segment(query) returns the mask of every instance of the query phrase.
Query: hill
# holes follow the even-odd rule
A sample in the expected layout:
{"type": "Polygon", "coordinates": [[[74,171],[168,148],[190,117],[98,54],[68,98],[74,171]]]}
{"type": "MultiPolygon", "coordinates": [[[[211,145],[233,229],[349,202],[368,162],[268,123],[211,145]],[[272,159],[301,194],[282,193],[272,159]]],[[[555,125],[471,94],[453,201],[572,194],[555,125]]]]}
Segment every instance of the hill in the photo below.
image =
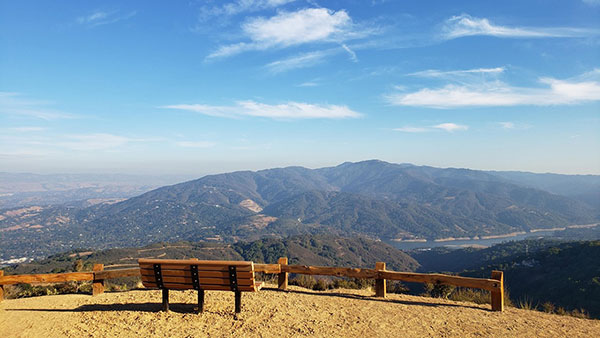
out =
{"type": "Polygon", "coordinates": [[[459,272],[464,276],[483,277],[489,276],[492,270],[504,270],[505,282],[513,301],[526,300],[541,308],[544,303],[549,302],[569,310],[586,309],[592,317],[600,318],[600,251],[600,241],[567,242],[552,240],[527,240],[500,244],[486,249],[467,249],[457,250],[439,249],[423,252],[413,252],[412,256],[422,264],[421,271],[446,271],[459,272]]]}
{"type": "Polygon", "coordinates": [[[504,234],[541,228],[563,227],[570,224],[586,224],[598,221],[600,212],[592,206],[575,199],[522,185],[493,173],[463,169],[447,169],[372,161],[366,161],[313,170],[299,167],[271,169],[254,172],[246,171],[206,176],[199,179],[157,189],[118,203],[96,205],[84,208],[72,206],[42,207],[0,211],[0,228],[4,241],[0,251],[0,258],[21,257],[38,257],[78,247],[103,248],[146,245],[150,243],[181,240],[234,242],[269,237],[283,238],[291,235],[325,233],[347,236],[365,235],[375,239],[436,239],[452,237],[474,237],[504,234]]]}
{"type": "Polygon", "coordinates": [[[175,259],[194,258],[212,260],[249,260],[259,263],[276,263],[279,257],[288,257],[290,264],[337,266],[345,266],[373,268],[376,261],[385,261],[390,269],[402,271],[415,271],[419,264],[404,252],[384,243],[374,241],[364,238],[339,238],[327,235],[315,236],[302,235],[285,239],[265,239],[252,242],[242,242],[231,244],[178,242],[174,243],[159,243],[140,248],[125,248],[96,251],[84,250],[72,251],[54,255],[39,261],[21,264],[7,268],[7,273],[14,274],[51,273],[72,271],[77,260],[82,260],[84,268],[91,269],[92,263],[102,263],[106,265],[125,264],[137,264],[137,258],[171,258],[175,259]]]}
{"type": "Polygon", "coordinates": [[[236,321],[233,315],[233,292],[206,292],[205,313],[198,315],[192,312],[197,299],[195,291],[171,292],[171,312],[160,313],[160,291],[146,290],[108,293],[95,297],[84,295],[61,295],[9,300],[0,303],[0,337],[47,337],[51,336],[72,337],[90,336],[99,337],[187,337],[194,336],[229,337],[234,336],[257,337],[307,336],[346,337],[350,336],[465,337],[594,337],[600,330],[600,322],[596,321],[510,308],[501,313],[489,311],[487,306],[391,293],[384,299],[373,298],[372,290],[335,290],[320,292],[294,287],[287,292],[279,292],[271,286],[256,293],[244,293],[242,297],[242,312],[236,321]]]}

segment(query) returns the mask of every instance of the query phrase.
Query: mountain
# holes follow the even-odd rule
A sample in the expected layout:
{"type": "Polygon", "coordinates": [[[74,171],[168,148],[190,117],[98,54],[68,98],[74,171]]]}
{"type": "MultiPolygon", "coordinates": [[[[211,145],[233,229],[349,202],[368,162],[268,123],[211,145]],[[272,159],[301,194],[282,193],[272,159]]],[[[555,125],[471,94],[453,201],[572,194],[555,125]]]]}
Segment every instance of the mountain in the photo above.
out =
{"type": "Polygon", "coordinates": [[[495,175],[502,177],[519,184],[538,189],[541,189],[555,194],[562,195],[581,201],[600,210],[600,176],[596,175],[561,175],[548,173],[542,174],[538,174],[523,172],[510,172],[489,172],[495,175]]]}
{"type": "Polygon", "coordinates": [[[41,207],[0,211],[0,233],[3,237],[0,258],[19,257],[37,257],[77,247],[103,248],[144,245],[160,241],[225,241],[256,240],[266,236],[280,238],[292,235],[324,233],[343,235],[366,235],[375,239],[431,239],[496,235],[542,228],[562,227],[566,225],[595,223],[600,219],[600,212],[592,206],[575,199],[523,185],[494,173],[464,169],[444,169],[406,164],[395,164],[373,160],[318,169],[295,167],[262,170],[257,172],[245,171],[206,176],[199,179],[153,190],[121,202],[87,207],[67,206],[41,207]]]}

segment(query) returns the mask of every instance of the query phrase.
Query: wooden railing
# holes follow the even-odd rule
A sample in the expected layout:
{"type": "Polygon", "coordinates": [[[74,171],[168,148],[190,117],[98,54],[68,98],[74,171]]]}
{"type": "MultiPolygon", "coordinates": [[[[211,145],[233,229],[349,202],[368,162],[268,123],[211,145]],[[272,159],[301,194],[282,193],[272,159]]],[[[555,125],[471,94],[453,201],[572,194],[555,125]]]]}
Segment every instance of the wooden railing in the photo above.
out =
{"type": "Polygon", "coordinates": [[[255,264],[255,271],[267,273],[278,274],[278,288],[283,290],[287,289],[288,279],[288,273],[312,275],[319,275],[368,279],[375,279],[376,283],[375,288],[376,297],[386,297],[386,280],[395,280],[409,282],[440,284],[452,285],[461,287],[483,289],[491,292],[491,306],[493,311],[503,311],[504,305],[504,296],[503,271],[493,271],[490,279],[455,276],[440,274],[430,274],[406,272],[399,272],[387,270],[384,262],[377,262],[374,269],[368,269],[337,267],[309,266],[303,265],[288,265],[288,258],[280,258],[277,264],[255,264]]]}
{"type": "MultiPolygon", "coordinates": [[[[393,280],[422,283],[444,284],[462,287],[482,289],[490,291],[491,297],[491,307],[493,311],[503,311],[504,305],[503,271],[493,271],[490,279],[455,276],[440,274],[430,274],[406,272],[401,272],[386,270],[385,262],[377,262],[374,269],[294,265],[288,265],[288,259],[284,257],[279,259],[277,264],[254,264],[255,271],[270,274],[278,274],[278,288],[286,291],[288,284],[288,277],[289,273],[298,274],[333,276],[366,279],[375,279],[375,289],[376,297],[386,297],[386,280],[393,280]]],[[[0,270],[0,302],[3,298],[4,285],[24,283],[49,283],[73,281],[93,281],[92,295],[95,296],[104,292],[105,280],[115,278],[140,276],[139,267],[110,270],[104,270],[103,264],[94,264],[92,272],[81,272],[50,274],[10,275],[5,276],[2,270],[0,270]]]]}

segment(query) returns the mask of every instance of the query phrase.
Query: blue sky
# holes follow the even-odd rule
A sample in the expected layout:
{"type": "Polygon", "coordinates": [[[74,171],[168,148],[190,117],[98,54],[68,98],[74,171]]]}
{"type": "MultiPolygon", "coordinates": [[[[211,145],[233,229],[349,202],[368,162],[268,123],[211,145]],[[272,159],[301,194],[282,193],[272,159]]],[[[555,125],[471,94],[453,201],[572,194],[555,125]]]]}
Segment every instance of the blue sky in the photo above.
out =
{"type": "Polygon", "coordinates": [[[201,175],[228,171],[297,165],[317,167],[370,159],[446,167],[567,173],[600,173],[600,0],[549,1],[326,1],[260,0],[214,1],[0,1],[0,9],[0,171],[47,173],[75,172],[201,175]]]}

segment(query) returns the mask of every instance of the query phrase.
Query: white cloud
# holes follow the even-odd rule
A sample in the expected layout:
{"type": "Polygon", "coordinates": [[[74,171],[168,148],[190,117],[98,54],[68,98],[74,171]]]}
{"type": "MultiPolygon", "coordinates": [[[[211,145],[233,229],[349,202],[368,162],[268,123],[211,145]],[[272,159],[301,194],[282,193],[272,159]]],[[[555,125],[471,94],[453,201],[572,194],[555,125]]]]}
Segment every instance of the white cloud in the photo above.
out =
{"type": "Polygon", "coordinates": [[[443,130],[451,133],[457,131],[464,131],[468,130],[469,126],[452,123],[442,123],[440,124],[423,127],[406,126],[398,128],[394,128],[393,130],[396,131],[408,133],[419,133],[430,132],[439,130],[443,130]]]}
{"type": "Polygon", "coordinates": [[[308,81],[301,83],[296,86],[300,87],[314,87],[319,86],[319,83],[316,81],[308,81]]]}
{"type": "Polygon", "coordinates": [[[468,126],[464,125],[461,125],[453,123],[443,123],[436,125],[432,126],[432,128],[434,128],[444,130],[448,132],[463,131],[464,131],[468,130],[468,126]]]}
{"type": "Polygon", "coordinates": [[[291,12],[281,11],[275,16],[268,18],[260,17],[251,19],[242,24],[242,32],[250,41],[221,46],[215,51],[207,56],[208,59],[231,56],[248,50],[263,50],[271,48],[281,48],[309,43],[336,42],[340,43],[350,39],[361,38],[371,33],[367,30],[362,32],[354,31],[354,26],[350,17],[347,12],[343,10],[335,11],[324,8],[309,8],[291,12]]]}
{"type": "Polygon", "coordinates": [[[137,14],[136,10],[120,16],[119,11],[113,11],[109,12],[97,10],[87,15],[78,17],[76,20],[77,24],[86,25],[92,27],[114,23],[119,21],[129,19],[137,14]]]}
{"type": "Polygon", "coordinates": [[[352,50],[345,44],[341,44],[342,47],[350,56],[351,61],[356,62],[358,62],[358,59],[356,53],[352,50]]]}
{"type": "Polygon", "coordinates": [[[203,141],[179,141],[181,142],[176,142],[177,145],[181,147],[192,148],[209,148],[213,147],[217,144],[213,142],[203,141]]]}
{"type": "Polygon", "coordinates": [[[345,28],[351,23],[351,19],[343,9],[337,12],[323,8],[310,8],[300,10],[296,12],[281,12],[277,15],[268,19],[262,18],[257,18],[243,24],[243,31],[254,41],[266,45],[277,45],[288,46],[324,40],[334,38],[336,34],[343,33],[345,28]]]}
{"type": "Polygon", "coordinates": [[[24,98],[21,94],[10,92],[0,92],[0,114],[15,115],[26,116],[46,120],[62,119],[75,118],[75,115],[56,110],[48,107],[51,103],[46,101],[33,100],[24,98]]]}
{"type": "Polygon", "coordinates": [[[271,72],[274,73],[279,73],[288,71],[294,69],[310,67],[320,63],[324,61],[327,56],[332,54],[332,50],[326,50],[322,51],[317,51],[305,53],[297,55],[284,59],[272,62],[264,66],[271,72]]]}
{"type": "Polygon", "coordinates": [[[454,84],[448,84],[441,88],[426,88],[413,92],[407,92],[395,93],[387,96],[387,100],[393,105],[408,106],[414,106],[434,108],[482,107],[532,105],[541,106],[579,104],[587,102],[600,101],[600,71],[596,70],[571,79],[563,80],[548,77],[538,79],[542,87],[534,88],[512,86],[503,82],[497,81],[483,83],[479,82],[458,85],[454,84]]]}
{"type": "Polygon", "coordinates": [[[108,13],[101,11],[97,11],[85,16],[78,17],[76,21],[81,24],[97,22],[106,19],[109,15],[108,13]]]}
{"type": "Polygon", "coordinates": [[[430,129],[423,127],[419,127],[403,126],[405,127],[396,128],[392,129],[395,131],[411,133],[418,133],[430,131],[430,129]]]}
{"type": "Polygon", "coordinates": [[[220,16],[231,16],[246,12],[252,12],[271,8],[275,8],[295,1],[297,0],[238,0],[236,1],[219,6],[205,6],[200,9],[200,20],[203,21],[211,17],[220,16]]]}
{"type": "Polygon", "coordinates": [[[183,104],[163,106],[163,108],[182,110],[189,111],[211,116],[232,118],[244,116],[261,117],[277,119],[333,119],[356,118],[362,115],[345,106],[335,105],[324,105],[295,102],[289,102],[284,104],[272,105],[260,103],[253,101],[239,101],[233,106],[215,106],[199,104],[183,104]]]}
{"type": "Polygon", "coordinates": [[[460,76],[468,75],[495,74],[499,74],[505,71],[505,67],[496,67],[494,68],[481,68],[464,70],[442,71],[433,69],[416,72],[408,74],[406,75],[412,76],[430,78],[440,78],[460,76]]]}
{"type": "Polygon", "coordinates": [[[503,26],[494,24],[485,18],[478,18],[465,14],[454,16],[446,20],[442,27],[442,38],[447,39],[453,39],[468,36],[482,35],[509,38],[538,38],[561,37],[580,37],[599,34],[599,32],[585,29],[564,27],[560,28],[551,27],[549,28],[527,27],[528,28],[503,26]]]}
{"type": "Polygon", "coordinates": [[[513,129],[515,128],[515,124],[512,122],[498,122],[498,123],[502,128],[507,129],[513,129]]]}

